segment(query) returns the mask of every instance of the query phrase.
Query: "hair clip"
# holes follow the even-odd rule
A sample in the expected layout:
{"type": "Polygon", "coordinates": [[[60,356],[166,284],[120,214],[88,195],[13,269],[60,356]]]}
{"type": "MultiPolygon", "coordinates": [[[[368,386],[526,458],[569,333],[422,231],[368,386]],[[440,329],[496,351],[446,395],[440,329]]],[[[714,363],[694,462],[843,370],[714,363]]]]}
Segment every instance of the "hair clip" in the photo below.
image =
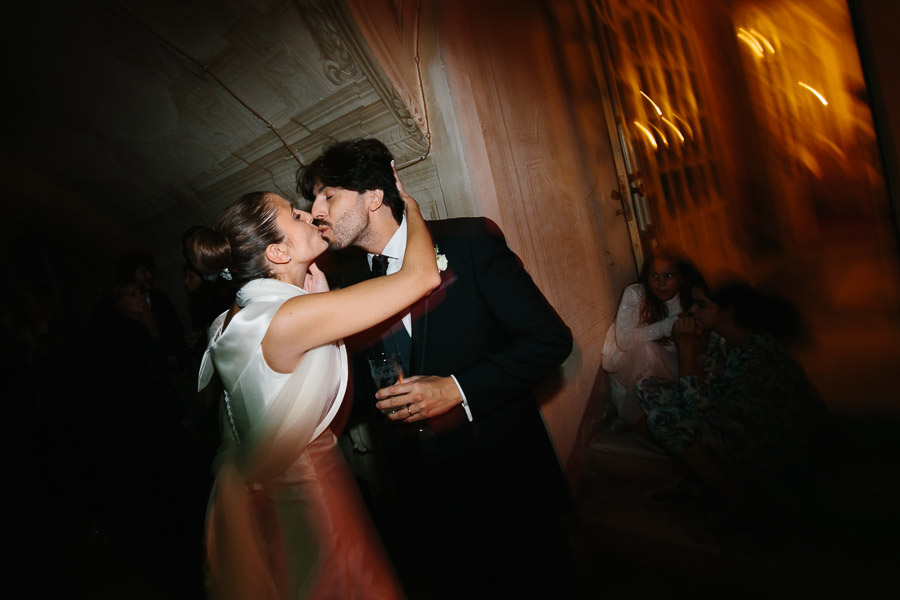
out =
{"type": "Polygon", "coordinates": [[[228,268],[224,268],[219,274],[220,277],[228,281],[232,281],[232,276],[228,268]]]}

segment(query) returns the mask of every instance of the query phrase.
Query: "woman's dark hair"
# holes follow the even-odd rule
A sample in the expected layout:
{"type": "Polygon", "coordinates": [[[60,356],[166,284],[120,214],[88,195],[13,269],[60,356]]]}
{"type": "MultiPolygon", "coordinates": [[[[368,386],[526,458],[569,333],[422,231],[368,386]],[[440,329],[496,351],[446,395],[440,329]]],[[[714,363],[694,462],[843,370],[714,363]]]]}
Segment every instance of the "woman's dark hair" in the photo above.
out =
{"type": "Polygon", "coordinates": [[[794,305],[778,294],[752,286],[742,279],[730,277],[709,290],[703,290],[706,294],[721,310],[732,310],[732,319],[739,325],[756,333],[768,333],[786,343],[803,341],[807,334],[806,327],[801,315],[794,305]]]}
{"type": "Polygon", "coordinates": [[[641,309],[640,322],[644,324],[654,323],[668,316],[668,310],[665,302],[650,292],[650,272],[655,260],[670,262],[680,280],[678,293],[682,311],[686,313],[693,303],[691,290],[696,286],[705,287],[705,280],[697,267],[677,248],[666,246],[661,246],[648,251],[640,273],[639,280],[644,288],[644,298],[641,309]]]}
{"type": "MultiPolygon", "coordinates": [[[[203,229],[203,225],[192,225],[183,232],[181,244],[182,244],[182,254],[184,259],[190,264],[189,253],[189,242],[193,235],[195,233],[201,229],[203,229]]],[[[194,266],[194,270],[197,270],[194,266]]]]}
{"type": "Polygon", "coordinates": [[[284,234],[277,225],[277,205],[272,192],[260,191],[246,194],[226,208],[219,216],[211,227],[201,227],[194,231],[185,244],[189,262],[204,274],[220,274],[227,268],[232,278],[230,283],[236,288],[253,279],[274,277],[265,255],[266,246],[284,241],[284,234]]]}
{"type": "Polygon", "coordinates": [[[337,187],[358,192],[381,189],[384,194],[383,202],[389,206],[396,222],[401,223],[405,206],[399,194],[391,165],[393,158],[389,150],[380,140],[373,138],[356,138],[330,144],[323,149],[323,153],[297,174],[297,191],[307,200],[314,201],[316,188],[320,185],[331,187],[337,187]]]}

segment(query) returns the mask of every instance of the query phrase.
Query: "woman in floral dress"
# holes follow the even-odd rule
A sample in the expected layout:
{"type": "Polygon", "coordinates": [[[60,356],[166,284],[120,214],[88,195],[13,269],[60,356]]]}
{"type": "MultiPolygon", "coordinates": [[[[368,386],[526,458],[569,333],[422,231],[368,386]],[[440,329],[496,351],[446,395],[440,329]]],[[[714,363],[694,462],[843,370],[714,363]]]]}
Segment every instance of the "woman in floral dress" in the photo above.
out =
{"type": "Polygon", "coordinates": [[[671,455],[683,461],[694,474],[718,492],[735,508],[760,510],[759,502],[790,502],[814,474],[816,441],[827,414],[819,395],[799,364],[774,335],[788,323],[774,299],[743,283],[733,281],[710,292],[700,287],[693,288],[694,303],[688,314],[680,316],[673,327],[673,337],[679,351],[679,379],[673,382],[650,377],[639,383],[637,395],[646,416],[646,430],[651,439],[671,455]],[[705,359],[697,356],[705,350],[705,359]]]}

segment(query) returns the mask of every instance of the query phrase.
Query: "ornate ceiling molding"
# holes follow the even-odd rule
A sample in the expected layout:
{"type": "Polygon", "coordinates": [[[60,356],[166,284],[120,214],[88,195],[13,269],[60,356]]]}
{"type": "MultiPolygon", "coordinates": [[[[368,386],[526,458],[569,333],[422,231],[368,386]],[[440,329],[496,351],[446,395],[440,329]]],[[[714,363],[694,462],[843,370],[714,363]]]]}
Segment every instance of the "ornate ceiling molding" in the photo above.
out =
{"type": "Polygon", "coordinates": [[[301,15],[316,43],[321,53],[325,76],[337,86],[354,79],[358,72],[365,77],[391,112],[403,132],[404,141],[415,149],[416,154],[427,151],[428,144],[416,118],[409,111],[406,104],[397,92],[368,48],[345,3],[332,0],[295,0],[301,15]]]}

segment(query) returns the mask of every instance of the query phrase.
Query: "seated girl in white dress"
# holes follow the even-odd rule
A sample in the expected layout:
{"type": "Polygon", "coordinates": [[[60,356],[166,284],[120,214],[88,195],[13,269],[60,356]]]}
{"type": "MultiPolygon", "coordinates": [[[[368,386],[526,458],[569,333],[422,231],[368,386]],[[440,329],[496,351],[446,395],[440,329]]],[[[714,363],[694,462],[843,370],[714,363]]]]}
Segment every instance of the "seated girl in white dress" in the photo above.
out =
{"type": "MultiPolygon", "coordinates": [[[[403,267],[396,273],[332,291],[314,261],[327,247],[309,213],[295,209],[287,200],[267,191],[248,194],[224,210],[212,227],[195,232],[189,244],[192,262],[206,273],[219,273],[239,288],[233,307],[218,317],[209,330],[209,344],[199,371],[201,390],[217,375],[224,388],[225,429],[207,521],[207,583],[212,598],[353,598],[394,599],[404,595],[329,426],[338,412],[348,380],[347,358],[342,338],[371,327],[403,309],[435,288],[439,282],[433,244],[415,201],[404,194],[398,180],[399,191],[405,202],[409,233],[403,267]]],[[[371,210],[391,210],[382,200],[381,192],[337,190],[347,215],[362,219],[371,210]]]]}
{"type": "Polygon", "coordinates": [[[677,250],[670,248],[656,248],[647,255],[638,282],[627,286],[622,295],[615,320],[609,327],[602,351],[602,367],[609,374],[611,398],[611,406],[607,406],[606,415],[612,422],[612,432],[617,433],[631,427],[644,416],[635,394],[636,385],[642,379],[653,376],[671,380],[677,375],[677,350],[670,337],[676,317],[690,308],[692,287],[704,280],[697,268],[677,250]]]}

